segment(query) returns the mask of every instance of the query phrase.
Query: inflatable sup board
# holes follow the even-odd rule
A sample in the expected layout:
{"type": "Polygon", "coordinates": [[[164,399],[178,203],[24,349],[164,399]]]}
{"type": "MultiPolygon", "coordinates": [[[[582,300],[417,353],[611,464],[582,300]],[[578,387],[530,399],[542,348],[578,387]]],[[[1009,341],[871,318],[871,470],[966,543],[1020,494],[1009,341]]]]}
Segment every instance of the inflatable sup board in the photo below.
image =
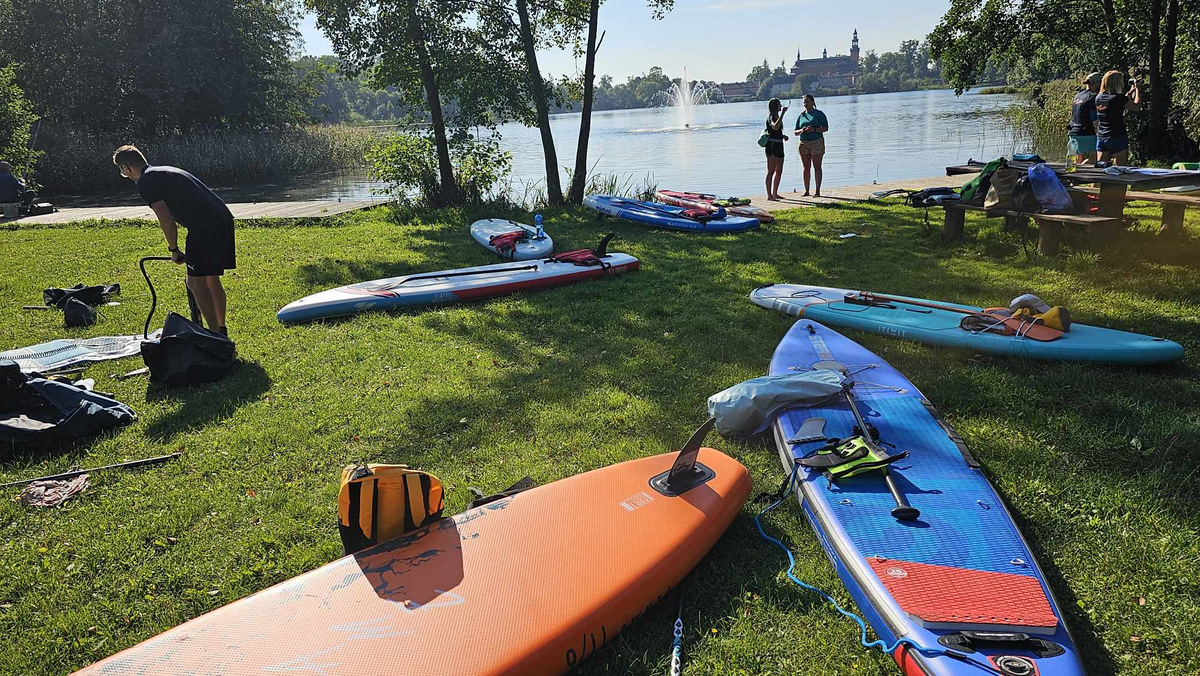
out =
{"type": "MultiPolygon", "coordinates": [[[[993,332],[970,332],[959,327],[965,314],[951,310],[896,303],[885,303],[869,306],[844,302],[847,294],[860,294],[852,290],[793,284],[774,284],[755,289],[750,295],[751,300],[760,306],[836,326],[857,329],[934,345],[961,347],[995,354],[1038,359],[1144,365],[1170,362],[1184,357],[1181,344],[1162,338],[1075,323],[1059,338],[1047,341],[993,332]]],[[[931,303],[961,310],[980,311],[979,307],[898,296],[891,297],[927,304],[931,303]]]]}
{"type": "Polygon", "coordinates": [[[474,240],[485,248],[508,260],[531,260],[549,257],[553,251],[553,239],[543,231],[542,237],[537,239],[535,227],[504,219],[486,219],[473,222],[470,227],[470,233],[474,240]],[[502,237],[511,233],[524,233],[520,238],[502,237]],[[498,236],[502,243],[499,247],[493,240],[498,236]],[[508,242],[511,238],[516,241],[508,242]]]}
{"type": "Polygon", "coordinates": [[[889,645],[901,637],[937,651],[952,650],[962,658],[920,652],[902,644],[892,655],[904,674],[914,676],[976,676],[987,673],[1009,676],[1082,676],[1084,672],[1061,613],[1044,576],[1005,505],[963,443],[916,387],[884,360],[835,331],[813,321],[798,320],[774,351],[769,373],[786,374],[828,367],[844,374],[857,416],[844,394],[821,406],[789,409],[776,418],[772,430],[783,469],[790,474],[799,458],[813,457],[829,439],[852,440],[860,417],[877,432],[877,440],[889,454],[900,455],[887,472],[871,471],[830,482],[820,469],[801,466],[796,470],[796,493],[803,511],[846,588],[877,636],[889,645]],[[814,440],[810,427],[800,434],[806,420],[821,417],[824,433],[814,440]],[[899,496],[889,493],[888,475],[899,496]]]}
{"type": "Polygon", "coordinates": [[[666,190],[660,190],[655,193],[655,199],[665,204],[690,208],[696,208],[706,210],[712,213],[717,211],[719,206],[723,206],[729,214],[754,218],[763,224],[773,222],[774,218],[769,212],[760,207],[749,204],[741,204],[730,206],[714,204],[720,199],[717,195],[666,190]]]}
{"type": "Polygon", "coordinates": [[[684,215],[688,208],[600,195],[588,195],[584,200],[585,205],[603,214],[651,226],[684,231],[716,233],[739,232],[753,229],[759,227],[759,221],[753,218],[727,215],[722,218],[692,218],[684,215]]]}
{"type": "Polygon", "coordinates": [[[80,671],[84,674],[222,674],[234,676],[280,673],[343,675],[549,674],[566,672],[613,641],[620,630],[682,579],[714,545],[746,502],[752,485],[748,472],[738,461],[700,444],[711,425],[705,424],[679,454],[665,454],[621,463],[548,484],[438,521],[412,533],[336,561],[204,615],[80,671]]]}
{"type": "MultiPolygon", "coordinates": [[[[487,298],[524,291],[552,287],[637,270],[640,262],[635,257],[621,253],[606,253],[608,236],[594,253],[596,260],[589,264],[554,258],[489,265],[424,273],[358,283],[323,291],[290,303],[277,312],[277,318],[284,323],[302,322],[369,311],[455,302],[487,298]]],[[[558,256],[567,257],[580,252],[568,252],[558,256]]]]}

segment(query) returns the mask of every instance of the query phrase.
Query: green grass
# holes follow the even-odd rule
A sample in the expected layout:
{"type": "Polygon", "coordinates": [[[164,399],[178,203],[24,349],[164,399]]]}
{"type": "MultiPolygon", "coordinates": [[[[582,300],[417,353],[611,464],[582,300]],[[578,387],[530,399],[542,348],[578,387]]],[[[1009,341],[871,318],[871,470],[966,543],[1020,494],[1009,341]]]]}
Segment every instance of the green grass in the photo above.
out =
{"type": "MultiPolygon", "coordinates": [[[[148,393],[146,381],[108,378],[141,365],[137,359],[94,365],[85,373],[139,412],[136,424],[77,448],[0,460],[0,481],[178,451],[182,459],[153,469],[93,474],[91,490],[55,510],[37,510],[0,499],[0,673],[59,673],[88,664],[191,618],[337,558],[335,499],[341,466],[359,460],[406,462],[436,473],[448,486],[448,513],[464,508],[470,486],[499,490],[526,474],[544,483],[618,461],[675,449],[702,420],[706,396],[762,372],[791,318],[753,306],[745,296],[757,284],[798,281],[995,305],[1028,290],[1070,308],[1076,321],[1150,332],[1184,343],[1191,362],[1151,369],[1021,362],[849,332],[909,376],[959,430],[1009,503],[1047,573],[1092,673],[1193,674],[1200,670],[1199,382],[1194,364],[1200,351],[1200,253],[1195,216],[1188,213],[1192,239],[1171,243],[1155,236],[1157,208],[1138,209],[1140,223],[1099,254],[1076,253],[1056,262],[1029,256],[997,223],[969,217],[967,243],[945,247],[922,225],[920,212],[900,206],[848,205],[786,212],[774,225],[740,236],[703,237],[594,220],[582,209],[548,213],[547,223],[562,250],[592,245],[609,229],[618,232],[613,248],[641,257],[642,271],[605,280],[478,303],[283,327],[273,312],[296,297],[351,281],[491,262],[464,229],[477,214],[449,211],[402,214],[384,209],[297,225],[266,223],[238,231],[238,269],[228,276],[230,327],[245,365],[217,385],[148,393]]],[[[781,577],[784,557],[756,536],[749,505],[687,584],[685,659],[688,674],[895,673],[887,658],[859,649],[854,626],[781,577]]],[[[0,347],[24,346],[61,336],[130,333],[140,330],[149,299],[135,260],[165,251],[156,227],[129,224],[0,230],[0,347]],[[57,314],[22,311],[46,286],[120,281],[125,293],[93,329],[64,331],[57,314]]],[[[667,668],[674,600],[657,605],[584,666],[583,673],[663,673],[667,668]]],[[[798,554],[797,575],[850,602],[794,502],[766,519],[798,554]]],[[[761,440],[737,444],[712,435],[707,442],[737,457],[751,469],[758,491],[773,490],[784,477],[775,455],[761,440]]],[[[185,308],[180,271],[163,263],[153,270],[165,308],[185,308]]]]}

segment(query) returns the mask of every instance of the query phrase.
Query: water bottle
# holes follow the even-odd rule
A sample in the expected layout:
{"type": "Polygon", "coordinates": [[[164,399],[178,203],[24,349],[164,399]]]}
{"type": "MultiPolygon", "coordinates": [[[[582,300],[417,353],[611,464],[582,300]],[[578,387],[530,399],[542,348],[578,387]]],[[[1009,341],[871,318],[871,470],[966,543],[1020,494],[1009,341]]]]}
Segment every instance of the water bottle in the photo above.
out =
{"type": "Polygon", "coordinates": [[[540,240],[544,238],[543,217],[540,213],[535,215],[536,235],[535,239],[540,240]]]}
{"type": "Polygon", "coordinates": [[[1068,152],[1065,162],[1065,171],[1068,173],[1072,173],[1076,171],[1077,165],[1076,160],[1076,156],[1074,153],[1068,152]]]}

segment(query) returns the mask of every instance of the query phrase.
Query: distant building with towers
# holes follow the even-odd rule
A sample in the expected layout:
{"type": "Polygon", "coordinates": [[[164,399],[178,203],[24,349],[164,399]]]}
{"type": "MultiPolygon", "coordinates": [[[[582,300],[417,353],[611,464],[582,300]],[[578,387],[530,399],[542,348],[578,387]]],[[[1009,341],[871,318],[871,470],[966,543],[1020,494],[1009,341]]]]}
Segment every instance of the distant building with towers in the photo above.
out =
{"type": "Polygon", "coordinates": [[[797,59],[789,72],[793,79],[802,75],[817,76],[813,86],[825,90],[836,90],[842,87],[856,88],[859,69],[860,47],[856,28],[853,33],[849,56],[841,55],[829,56],[827,49],[823,49],[821,58],[802,59],[798,48],[797,59]]]}
{"type": "MultiPolygon", "coordinates": [[[[853,33],[849,55],[839,55],[830,56],[827,49],[823,49],[821,58],[803,59],[798,48],[795,62],[786,77],[782,76],[772,79],[768,90],[769,96],[785,96],[792,90],[796,79],[801,76],[810,76],[810,88],[815,91],[835,92],[843,88],[857,89],[860,69],[860,50],[858,34],[856,28],[853,33]]],[[[718,84],[728,100],[751,100],[757,95],[757,89],[745,82],[735,82],[718,84]]]]}

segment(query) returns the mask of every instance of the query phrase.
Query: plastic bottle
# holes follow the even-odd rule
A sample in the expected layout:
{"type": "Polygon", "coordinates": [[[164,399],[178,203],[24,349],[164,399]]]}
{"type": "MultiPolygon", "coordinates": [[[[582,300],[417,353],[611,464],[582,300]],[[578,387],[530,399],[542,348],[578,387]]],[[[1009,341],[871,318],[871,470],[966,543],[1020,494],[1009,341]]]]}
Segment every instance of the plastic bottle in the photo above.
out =
{"type": "Polygon", "coordinates": [[[1065,164],[1065,172],[1070,173],[1075,172],[1077,167],[1076,158],[1075,154],[1069,152],[1066,157],[1065,164]]]}
{"type": "Polygon", "coordinates": [[[536,235],[536,239],[540,240],[544,238],[543,218],[540,213],[535,215],[536,235]]]}

